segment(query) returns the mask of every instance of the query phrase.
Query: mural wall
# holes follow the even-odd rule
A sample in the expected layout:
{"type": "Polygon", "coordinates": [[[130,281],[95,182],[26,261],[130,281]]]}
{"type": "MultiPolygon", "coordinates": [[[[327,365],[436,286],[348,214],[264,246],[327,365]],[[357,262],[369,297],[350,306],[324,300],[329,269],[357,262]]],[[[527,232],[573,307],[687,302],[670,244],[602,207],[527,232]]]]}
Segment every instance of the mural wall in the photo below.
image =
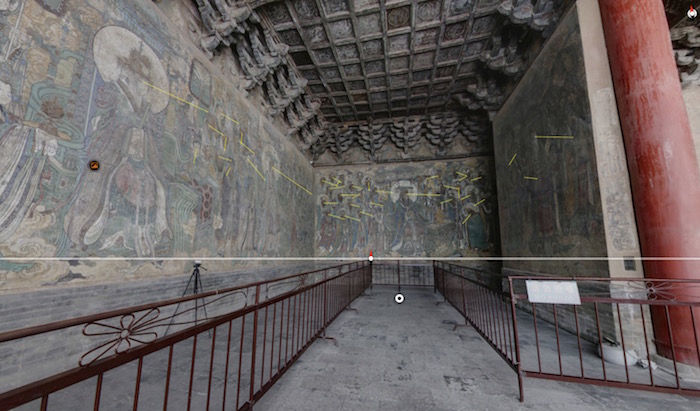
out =
{"type": "MultiPolygon", "coordinates": [[[[494,120],[494,147],[497,178],[503,257],[603,257],[607,255],[593,138],[590,108],[586,86],[581,40],[576,10],[574,7],[567,15],[512,95],[494,120]]],[[[607,275],[607,261],[512,261],[505,262],[503,267],[556,274],[607,275]]]]}
{"type": "Polygon", "coordinates": [[[497,254],[499,241],[497,224],[495,186],[492,157],[475,157],[457,161],[440,161],[354,167],[318,168],[316,174],[316,252],[318,256],[352,256],[365,257],[371,249],[376,256],[410,256],[423,257],[491,255],[497,254]]]}
{"type": "Polygon", "coordinates": [[[141,276],[182,273],[186,262],[80,261],[80,257],[243,256],[313,256],[313,218],[313,170],[296,148],[252,106],[198,50],[175,30],[150,1],[126,0],[7,0],[0,3],[0,290],[33,287],[70,280],[112,281],[141,276]],[[36,261],[36,257],[73,257],[74,261],[36,261]],[[99,161],[99,170],[89,168],[90,161],[99,161]],[[28,261],[7,260],[27,256],[28,261]]]}

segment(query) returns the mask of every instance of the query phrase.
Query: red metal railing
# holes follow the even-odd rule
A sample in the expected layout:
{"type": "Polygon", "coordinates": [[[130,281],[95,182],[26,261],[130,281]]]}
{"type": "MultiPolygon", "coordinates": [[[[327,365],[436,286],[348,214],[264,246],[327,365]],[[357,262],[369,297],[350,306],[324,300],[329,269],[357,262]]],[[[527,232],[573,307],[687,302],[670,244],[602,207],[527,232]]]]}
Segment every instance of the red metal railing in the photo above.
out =
{"type": "Polygon", "coordinates": [[[520,346],[524,361],[521,368],[524,375],[530,377],[695,396],[700,396],[700,346],[698,335],[700,321],[700,301],[690,296],[689,290],[700,287],[700,280],[629,279],[526,277],[517,276],[508,278],[512,299],[524,310],[517,320],[522,339],[531,342],[520,346]],[[545,304],[530,302],[524,288],[527,280],[544,282],[559,281],[575,281],[580,294],[581,305],[545,304]],[[692,347],[679,346],[672,337],[682,330],[691,332],[692,347]],[[665,330],[671,335],[669,351],[663,355],[663,342],[658,335],[665,330]],[[686,354],[682,364],[677,356],[680,351],[686,354]],[[670,313],[674,314],[676,322],[672,323],[670,313]],[[686,321],[678,320],[684,313],[686,321]]]}
{"type": "Polygon", "coordinates": [[[434,287],[433,281],[432,264],[428,263],[420,263],[412,261],[402,261],[398,260],[394,261],[382,259],[380,260],[375,260],[373,264],[373,285],[395,285],[399,286],[399,292],[401,286],[434,287]]]}
{"type": "Polygon", "coordinates": [[[70,334],[70,346],[89,346],[89,351],[68,356],[77,366],[0,394],[0,411],[35,402],[38,409],[81,409],[91,405],[95,409],[168,409],[169,405],[189,409],[252,409],[253,405],[289,368],[317,337],[325,336],[326,327],[372,283],[371,266],[366,262],[357,262],[281,278],[234,287],[32,327],[0,333],[0,344],[16,343],[32,337],[49,339],[58,332],[60,341],[70,334]],[[208,319],[192,319],[201,307],[208,308],[208,319]],[[178,304],[194,305],[181,311],[176,309],[178,304]]]}
{"type": "Polygon", "coordinates": [[[696,396],[700,396],[700,344],[698,340],[700,304],[689,289],[700,286],[700,281],[684,280],[577,278],[508,276],[508,292],[500,292],[498,282],[488,283],[467,273],[468,268],[442,262],[434,262],[435,288],[457,309],[518,375],[520,399],[524,400],[522,376],[555,380],[696,396]],[[526,280],[541,281],[576,281],[582,305],[542,304],[530,302],[524,288],[526,280]],[[691,340],[691,347],[680,346],[674,342],[675,329],[681,326],[686,332],[686,341],[691,340]],[[663,347],[668,339],[670,346],[666,348],[667,358],[657,354],[657,347],[663,347]],[[658,338],[659,329],[671,338],[658,338]],[[684,364],[680,362],[678,353],[684,353],[684,364]],[[671,314],[676,319],[677,323],[671,322],[671,314]]]}
{"type": "Polygon", "coordinates": [[[524,398],[518,344],[517,324],[514,320],[515,310],[515,305],[508,294],[494,289],[474,275],[468,276],[470,269],[444,262],[434,261],[434,277],[435,291],[439,291],[444,297],[466,320],[492,347],[518,375],[518,380],[521,402],[524,398]]]}

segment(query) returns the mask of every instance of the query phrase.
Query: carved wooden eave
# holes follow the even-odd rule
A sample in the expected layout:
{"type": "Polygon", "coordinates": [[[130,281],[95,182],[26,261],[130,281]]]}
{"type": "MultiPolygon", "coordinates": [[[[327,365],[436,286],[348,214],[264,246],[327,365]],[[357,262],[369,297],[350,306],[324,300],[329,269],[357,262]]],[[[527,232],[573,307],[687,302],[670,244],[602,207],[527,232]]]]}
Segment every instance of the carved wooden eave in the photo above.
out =
{"type": "Polygon", "coordinates": [[[359,150],[371,161],[390,147],[395,150],[397,159],[411,159],[417,151],[431,147],[435,156],[449,155],[451,145],[460,139],[453,119],[445,119],[444,113],[455,113],[473,123],[488,124],[489,116],[498,111],[509,93],[527,68],[564,11],[572,2],[568,0],[390,0],[213,0],[196,0],[208,35],[203,38],[202,47],[212,52],[222,46],[231,46],[245,76],[243,90],[258,88],[266,98],[268,114],[281,119],[300,148],[314,160],[331,156],[337,165],[352,157],[350,151],[359,150]],[[304,92],[295,97],[300,88],[288,87],[294,74],[297,86],[306,81],[304,92]]]}
{"type": "Polygon", "coordinates": [[[432,146],[431,155],[435,158],[445,158],[448,154],[447,148],[453,141],[461,139],[463,144],[470,146],[469,155],[491,155],[490,138],[490,123],[481,115],[450,111],[443,113],[436,113],[426,116],[407,116],[400,119],[369,120],[362,122],[355,122],[342,125],[335,123],[330,125],[327,132],[309,147],[315,162],[328,150],[335,156],[336,161],[342,163],[355,142],[360,146],[364,153],[364,158],[370,161],[376,160],[377,153],[391,141],[398,152],[396,160],[407,160],[412,158],[411,150],[419,144],[432,146]]]}
{"type": "Polygon", "coordinates": [[[306,149],[312,145],[324,129],[326,123],[320,111],[320,102],[311,97],[307,88],[307,80],[301,77],[293,61],[288,54],[289,47],[277,37],[268,21],[247,5],[243,4],[233,6],[223,0],[195,0],[200,14],[204,34],[200,43],[201,48],[212,58],[221,47],[230,47],[243,76],[239,83],[239,89],[245,93],[257,88],[263,97],[266,104],[266,114],[273,118],[279,118],[288,137],[298,136],[297,141],[305,142],[306,149]],[[304,139],[314,135],[314,141],[308,142],[304,139]],[[307,137],[301,135],[304,128],[307,132],[307,137]]]}
{"type": "Polygon", "coordinates": [[[693,21],[687,19],[671,29],[671,38],[673,45],[676,62],[682,87],[687,87],[693,84],[700,87],[700,21],[697,20],[693,21]]]}

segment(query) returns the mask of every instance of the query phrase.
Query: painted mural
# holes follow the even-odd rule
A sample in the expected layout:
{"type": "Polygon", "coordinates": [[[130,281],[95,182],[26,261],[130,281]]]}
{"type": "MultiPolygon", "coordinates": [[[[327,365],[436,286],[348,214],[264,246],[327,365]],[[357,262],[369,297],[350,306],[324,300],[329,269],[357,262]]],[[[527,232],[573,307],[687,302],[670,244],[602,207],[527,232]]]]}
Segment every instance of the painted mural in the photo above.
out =
{"type": "MultiPolygon", "coordinates": [[[[579,256],[606,257],[606,245],[593,139],[592,127],[578,19],[574,7],[562,22],[517,88],[494,120],[494,142],[503,256],[554,257],[579,256]]],[[[513,268],[562,274],[601,274],[607,271],[607,262],[532,262],[520,261],[503,263],[513,268]]]]}
{"type": "Polygon", "coordinates": [[[0,3],[0,290],[53,284],[67,279],[120,280],[131,276],[182,273],[183,264],[163,260],[138,263],[128,261],[80,262],[81,257],[262,256],[313,256],[313,223],[312,169],[302,155],[284,138],[188,40],[180,37],[148,2],[133,0],[81,0],[77,1],[9,0],[0,3]],[[36,257],[72,257],[75,261],[36,261],[36,257]],[[99,171],[89,169],[89,161],[99,161],[99,171]]]}
{"type": "Polygon", "coordinates": [[[492,255],[497,251],[498,243],[495,188],[492,157],[476,157],[457,161],[411,163],[363,167],[319,168],[316,174],[316,250],[318,256],[366,256],[371,249],[376,256],[418,256],[422,257],[492,255]]]}

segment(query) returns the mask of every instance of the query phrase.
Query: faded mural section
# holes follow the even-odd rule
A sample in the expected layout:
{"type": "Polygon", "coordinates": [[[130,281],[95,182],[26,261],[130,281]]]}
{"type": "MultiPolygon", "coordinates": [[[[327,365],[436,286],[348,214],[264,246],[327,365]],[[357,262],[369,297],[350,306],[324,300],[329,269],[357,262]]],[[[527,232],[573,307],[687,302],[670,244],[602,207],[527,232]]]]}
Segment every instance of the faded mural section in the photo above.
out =
{"type": "MultiPolygon", "coordinates": [[[[607,257],[601,202],[597,173],[590,108],[587,91],[581,40],[576,9],[571,9],[494,120],[494,145],[503,257],[607,257]]],[[[504,261],[504,274],[512,269],[564,275],[584,274],[589,275],[608,275],[607,261],[570,260],[530,261],[504,261]]]]}
{"type": "Polygon", "coordinates": [[[371,249],[375,255],[383,257],[392,256],[426,257],[496,255],[499,243],[496,209],[495,186],[492,157],[475,157],[453,161],[439,161],[351,167],[318,168],[316,174],[316,252],[318,256],[350,256],[365,257],[371,249]]]}
{"type": "Polygon", "coordinates": [[[81,257],[313,256],[313,195],[299,187],[313,187],[313,170],[298,150],[249,103],[224,76],[189,41],[173,30],[152,3],[134,0],[10,1],[0,3],[0,289],[18,289],[78,280],[113,281],[142,276],[183,273],[186,262],[80,261],[81,257]],[[36,257],[71,257],[74,261],[36,261],[36,257]],[[99,160],[100,169],[92,172],[87,164],[99,160]],[[26,261],[7,260],[26,256],[26,261]]]}

